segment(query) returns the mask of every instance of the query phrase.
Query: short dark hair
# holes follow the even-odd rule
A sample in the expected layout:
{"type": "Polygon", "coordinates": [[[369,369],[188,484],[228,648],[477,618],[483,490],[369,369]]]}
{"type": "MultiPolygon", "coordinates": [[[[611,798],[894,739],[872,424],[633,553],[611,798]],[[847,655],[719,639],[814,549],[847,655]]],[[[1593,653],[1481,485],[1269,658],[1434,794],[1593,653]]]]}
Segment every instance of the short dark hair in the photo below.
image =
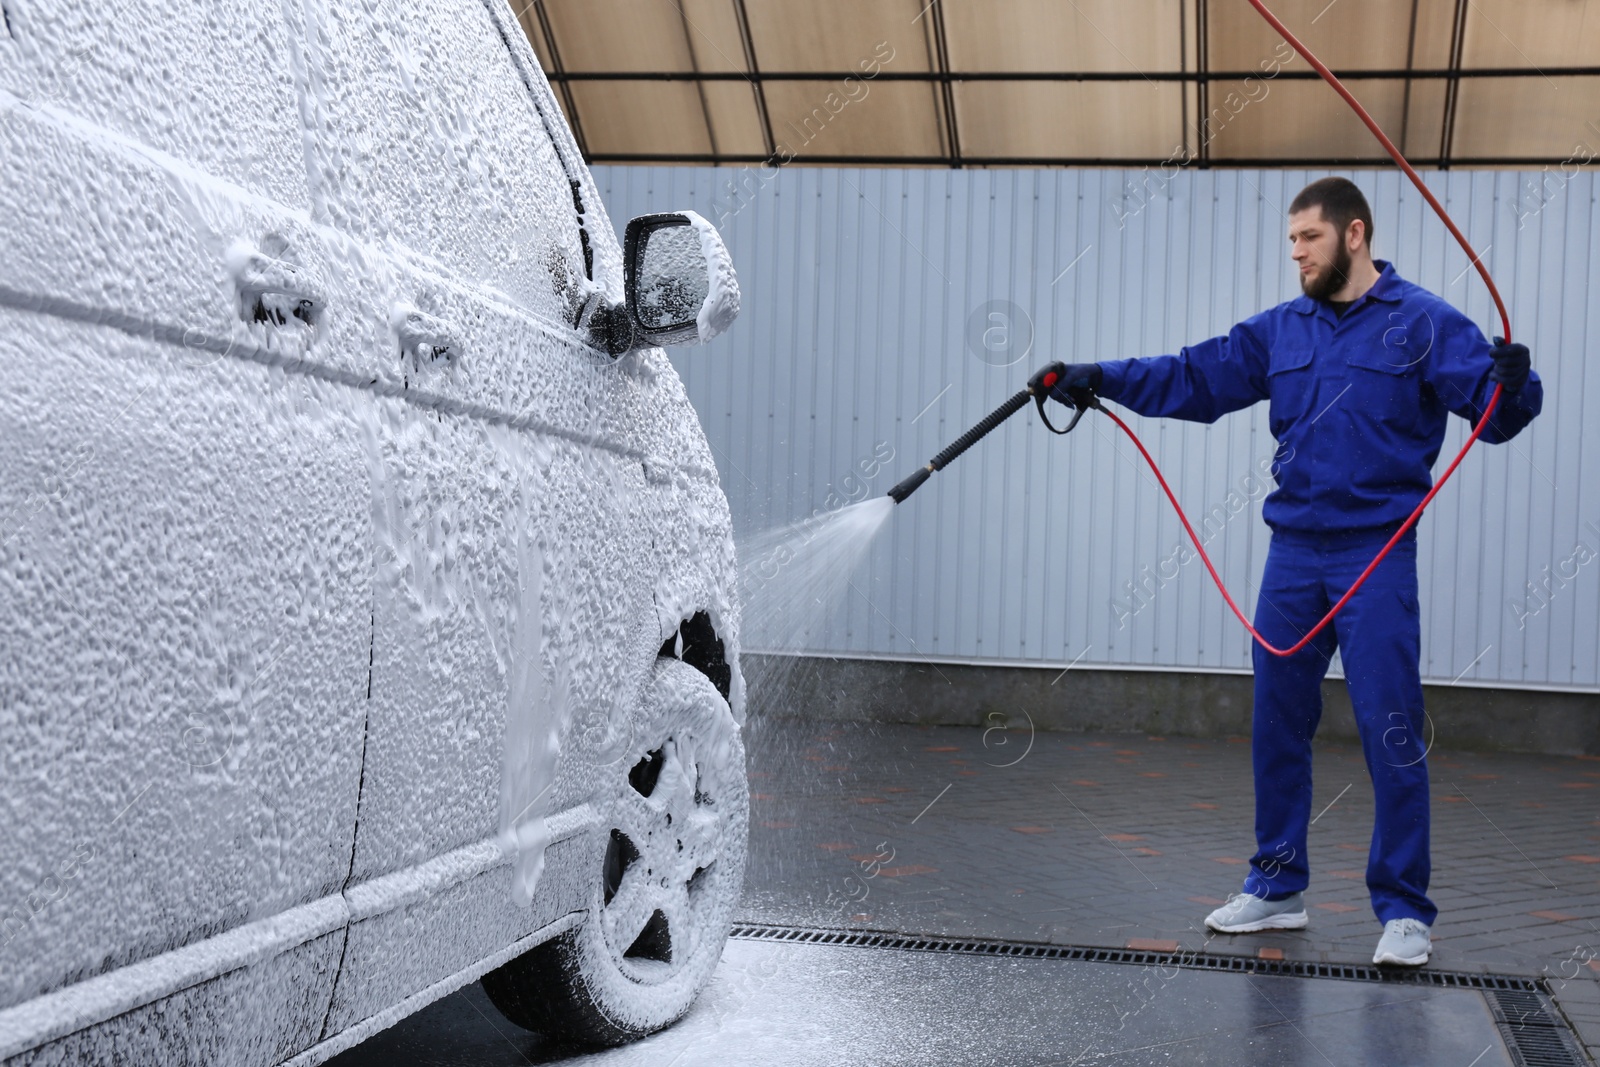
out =
{"type": "Polygon", "coordinates": [[[1331,176],[1316,181],[1305,187],[1294,199],[1288,212],[1292,215],[1314,207],[1319,208],[1324,218],[1339,229],[1341,236],[1347,232],[1350,222],[1357,219],[1363,221],[1366,244],[1370,250],[1373,232],[1373,225],[1370,206],[1359,188],[1351,181],[1343,177],[1331,176]]]}

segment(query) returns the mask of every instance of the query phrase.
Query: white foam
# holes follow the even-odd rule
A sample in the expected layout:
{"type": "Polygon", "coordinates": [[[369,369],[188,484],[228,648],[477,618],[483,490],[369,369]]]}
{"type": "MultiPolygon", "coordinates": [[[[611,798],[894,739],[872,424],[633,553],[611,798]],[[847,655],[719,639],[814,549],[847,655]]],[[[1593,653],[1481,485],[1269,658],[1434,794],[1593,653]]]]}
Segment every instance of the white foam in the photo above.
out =
{"type": "Polygon", "coordinates": [[[708,294],[700,309],[696,319],[700,342],[708,342],[728,329],[740,311],[740,290],[730,256],[718,232],[710,222],[692,210],[685,213],[699,235],[701,250],[710,274],[710,282],[708,294]]]}

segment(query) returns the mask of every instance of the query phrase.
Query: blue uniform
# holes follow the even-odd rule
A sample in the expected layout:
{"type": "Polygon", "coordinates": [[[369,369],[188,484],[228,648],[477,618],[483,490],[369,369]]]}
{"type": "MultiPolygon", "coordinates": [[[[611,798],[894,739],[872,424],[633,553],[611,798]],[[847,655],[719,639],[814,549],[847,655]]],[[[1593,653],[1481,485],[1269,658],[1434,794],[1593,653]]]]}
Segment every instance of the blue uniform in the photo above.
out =
{"type": "MultiPolygon", "coordinates": [[[[1489,342],[1471,320],[1440,298],[1400,278],[1388,262],[1374,261],[1382,273],[1376,283],[1340,317],[1332,306],[1301,296],[1237,324],[1229,333],[1164,357],[1103,362],[1100,395],[1143,414],[1209,422],[1262,400],[1270,401],[1270,429],[1279,444],[1275,491],[1264,500],[1263,516],[1273,533],[1254,621],[1262,636],[1279,648],[1294,644],[1324,616],[1429,490],[1449,411],[1476,423],[1494,388],[1489,342]]],[[[1421,683],[1415,532],[1401,541],[1337,618],[1303,651],[1284,659],[1254,647],[1253,751],[1258,846],[1244,890],[1272,900],[1304,890],[1310,877],[1306,841],[1311,801],[1311,740],[1321,715],[1321,684],[1336,646],[1341,656],[1378,808],[1366,879],[1379,921],[1410,917],[1432,925],[1437,910],[1429,899],[1428,790],[1421,683]]],[[[1517,393],[1504,395],[1480,440],[1496,444],[1510,439],[1539,413],[1543,394],[1537,373],[1517,393]]]]}

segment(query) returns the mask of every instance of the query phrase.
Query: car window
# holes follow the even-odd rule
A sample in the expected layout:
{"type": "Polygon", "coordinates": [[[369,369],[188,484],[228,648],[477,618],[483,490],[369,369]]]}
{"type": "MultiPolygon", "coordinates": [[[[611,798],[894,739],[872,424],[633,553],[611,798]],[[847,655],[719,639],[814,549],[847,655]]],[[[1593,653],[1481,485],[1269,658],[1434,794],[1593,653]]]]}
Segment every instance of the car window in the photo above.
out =
{"type": "Polygon", "coordinates": [[[22,111],[54,109],[173,156],[203,172],[303,211],[309,206],[298,93],[291,73],[301,31],[285,23],[285,6],[276,0],[230,0],[225,5],[156,0],[115,13],[100,4],[36,3],[6,5],[6,25],[0,28],[0,88],[18,98],[20,111],[0,110],[0,121],[11,121],[22,111]]]}
{"type": "Polygon", "coordinates": [[[586,272],[571,187],[527,87],[482,0],[436,0],[427,4],[383,0],[357,8],[330,6],[318,62],[325,82],[318,104],[322,165],[330,172],[328,210],[334,226],[376,243],[398,244],[458,282],[495,291],[529,311],[555,321],[572,322],[581,300],[586,272]]]}

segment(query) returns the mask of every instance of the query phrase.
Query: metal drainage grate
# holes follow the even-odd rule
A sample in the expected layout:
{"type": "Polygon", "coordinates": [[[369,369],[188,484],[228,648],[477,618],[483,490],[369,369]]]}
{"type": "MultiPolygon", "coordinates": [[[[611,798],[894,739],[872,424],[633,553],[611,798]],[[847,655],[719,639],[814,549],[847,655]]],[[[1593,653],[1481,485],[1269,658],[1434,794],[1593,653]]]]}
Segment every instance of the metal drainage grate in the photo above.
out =
{"type": "MultiPolygon", "coordinates": [[[[1542,1004],[1538,980],[1528,977],[1482,973],[1445,971],[1426,968],[1395,970],[1369,965],[1344,965],[1181,951],[1167,952],[1061,945],[1036,942],[907,935],[884,932],[840,930],[753,924],[734,925],[730,937],[744,940],[947,953],[1124,964],[1140,966],[1154,965],[1233,973],[1398,983],[1481,990],[1516,996],[1530,996],[1547,1019],[1551,1018],[1542,1004]]],[[[1530,1067],[1548,1061],[1528,1060],[1530,1067]]],[[[1560,1026],[1552,1020],[1547,1026],[1560,1026]]]]}
{"type": "Polygon", "coordinates": [[[1493,990],[1488,997],[1494,1017],[1514,1061],[1520,1067],[1583,1067],[1589,1060],[1575,1047],[1569,1029],[1550,1009],[1547,999],[1539,993],[1516,990],[1493,990]]]}

